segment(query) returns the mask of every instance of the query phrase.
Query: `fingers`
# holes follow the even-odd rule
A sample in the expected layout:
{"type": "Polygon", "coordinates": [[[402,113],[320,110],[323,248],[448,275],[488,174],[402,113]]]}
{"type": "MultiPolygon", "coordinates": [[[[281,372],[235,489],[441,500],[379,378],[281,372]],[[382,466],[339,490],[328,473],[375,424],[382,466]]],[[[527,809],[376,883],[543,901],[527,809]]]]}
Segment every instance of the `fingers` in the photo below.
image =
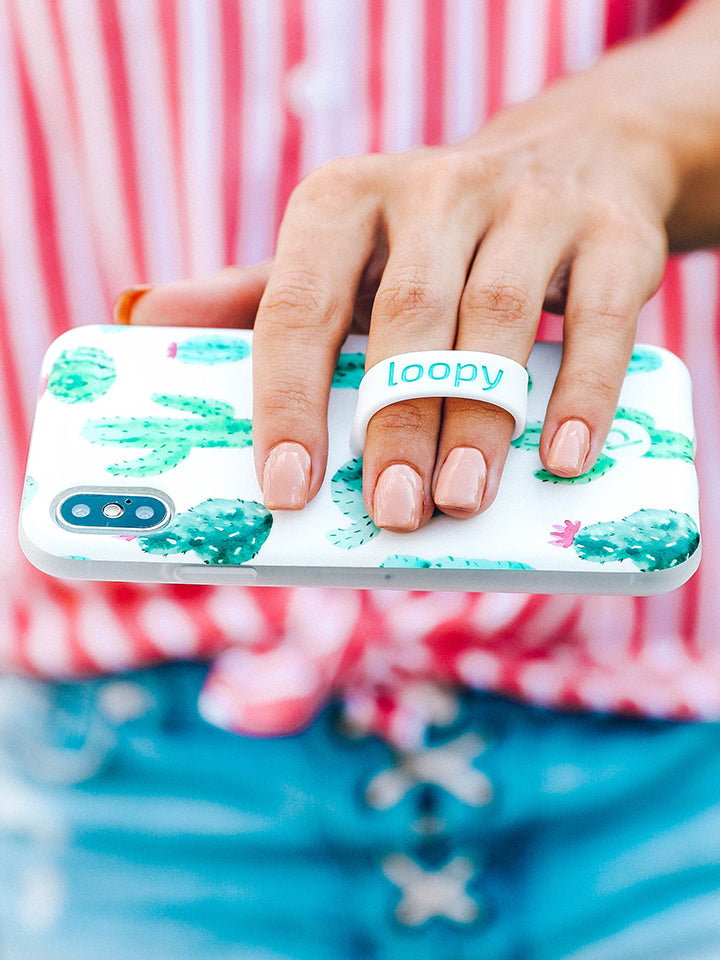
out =
{"type": "Polygon", "coordinates": [[[601,450],[614,417],[620,392],[632,352],[639,311],[660,283],[664,262],[664,244],[659,232],[643,237],[640,243],[630,230],[614,230],[593,237],[580,248],[573,262],[566,308],[562,363],[548,406],[539,449],[541,459],[548,470],[561,477],[575,477],[591,469],[601,450]]]}
{"type": "MultiPolygon", "coordinates": [[[[611,423],[632,350],[639,310],[660,282],[664,260],[664,247],[660,231],[607,221],[578,243],[576,223],[540,201],[532,205],[516,204],[486,230],[460,294],[455,345],[457,349],[486,351],[526,363],[533,345],[542,308],[559,275],[570,264],[563,361],[547,414],[540,452],[546,468],[560,477],[573,477],[589,470],[600,452],[611,423]]],[[[366,501],[377,525],[397,530],[414,530],[427,520],[435,507],[456,518],[472,517],[488,507],[496,495],[514,423],[506,411],[471,400],[446,399],[442,408],[433,400],[407,402],[383,410],[371,420],[366,447],[366,501]]],[[[415,287],[411,298],[421,306],[422,317],[414,321],[406,304],[401,319],[383,314],[383,288],[396,289],[392,253],[373,319],[375,349],[387,357],[398,351],[397,341],[412,322],[415,349],[446,347],[456,276],[447,281],[447,267],[441,262],[445,286],[435,277],[431,294],[423,272],[422,296],[415,287]]],[[[457,261],[463,263],[467,251],[455,245],[457,261]]]]}
{"type": "Polygon", "coordinates": [[[259,303],[270,273],[270,262],[266,261],[250,267],[229,266],[206,278],[130,288],[119,295],[112,307],[115,323],[139,325],[167,325],[250,329],[253,324],[259,303]]]}
{"type": "MultiPolygon", "coordinates": [[[[317,492],[323,477],[327,452],[326,413],[330,381],[339,347],[349,328],[357,296],[382,237],[382,272],[373,305],[367,356],[368,369],[380,360],[410,351],[454,348],[494,353],[525,364],[532,348],[544,302],[562,292],[567,301],[565,354],[542,439],[541,456],[548,469],[564,477],[587,471],[602,447],[631,352],[638,311],[659,280],[657,243],[610,222],[583,237],[586,220],[576,209],[565,211],[557,196],[539,189],[517,194],[486,221],[463,181],[449,188],[438,167],[422,169],[423,159],[404,157],[403,163],[414,165],[411,192],[402,186],[406,169],[385,157],[361,187],[357,176],[340,185],[326,171],[297,192],[284,219],[274,268],[258,312],[255,339],[255,454],[266,503],[271,508],[300,508],[317,492]]],[[[436,506],[455,518],[471,517],[490,506],[497,492],[514,424],[507,412],[477,401],[420,399],[395,404],[376,413],[369,424],[364,452],[363,495],[368,512],[378,526],[397,531],[415,530],[430,519],[436,506]]]]}
{"type": "MultiPolygon", "coordinates": [[[[519,173],[466,151],[420,150],[401,155],[348,158],[331,162],[308,176],[293,193],[284,216],[274,262],[247,269],[231,268],[205,280],[127,291],[115,305],[120,322],[254,327],[254,379],[253,450],[266,505],[272,509],[300,509],[319,491],[327,460],[327,402],[337,355],[348,331],[370,313],[367,367],[407,351],[450,349],[490,352],[525,364],[533,346],[543,305],[566,307],[563,360],[551,398],[540,443],[540,456],[547,469],[561,477],[574,477],[590,469],[603,446],[631,354],[638,312],[660,281],[665,257],[664,231],[619,191],[600,202],[596,199],[616,178],[604,176],[588,189],[583,166],[571,189],[564,175],[554,182],[552,168],[539,177],[533,165],[519,173]]],[[[498,488],[513,429],[513,418],[502,409],[474,400],[411,399],[380,410],[369,423],[364,452],[363,495],[368,512],[378,526],[397,531],[415,530],[431,517],[435,507],[456,518],[472,517],[491,505],[498,488]]]]}
{"type": "Polygon", "coordinates": [[[254,387],[253,442],[256,470],[269,509],[299,509],[316,494],[323,479],[327,456],[327,408],[330,385],[340,347],[352,323],[354,305],[366,265],[370,261],[377,230],[377,202],[374,189],[364,182],[365,163],[353,164],[337,161],[308,176],[292,195],[281,227],[274,266],[259,307],[254,330],[254,387]]]}

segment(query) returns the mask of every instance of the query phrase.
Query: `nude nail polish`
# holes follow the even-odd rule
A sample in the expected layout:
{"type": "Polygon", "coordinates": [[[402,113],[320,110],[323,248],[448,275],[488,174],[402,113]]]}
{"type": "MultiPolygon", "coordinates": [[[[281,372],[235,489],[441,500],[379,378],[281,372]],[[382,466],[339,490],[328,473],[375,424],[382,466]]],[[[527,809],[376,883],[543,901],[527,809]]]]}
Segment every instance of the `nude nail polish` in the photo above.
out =
{"type": "Polygon", "coordinates": [[[132,312],[138,300],[152,289],[153,285],[140,285],[128,288],[121,292],[114,301],[112,309],[113,320],[116,324],[129,325],[132,323],[132,312]]]}
{"type": "Polygon", "coordinates": [[[377,481],[373,499],[374,522],[379,527],[402,532],[416,530],[422,517],[424,500],[422,479],[414,469],[406,464],[391,464],[383,470],[377,481]]]}
{"type": "Polygon", "coordinates": [[[590,448],[590,430],[584,422],[577,420],[568,420],[559,427],[551,443],[547,459],[547,467],[553,473],[562,477],[574,477],[580,475],[590,448]]]}
{"type": "Polygon", "coordinates": [[[459,447],[450,451],[439,471],[435,486],[434,501],[439,507],[472,513],[477,512],[480,508],[485,487],[487,472],[485,460],[481,452],[474,448],[459,447]]]}
{"type": "Polygon", "coordinates": [[[293,510],[302,509],[307,503],[310,481],[311,459],[306,449],[299,443],[287,441],[278,444],[271,450],[266,460],[263,472],[263,492],[265,506],[269,509],[288,509],[293,510]]]}

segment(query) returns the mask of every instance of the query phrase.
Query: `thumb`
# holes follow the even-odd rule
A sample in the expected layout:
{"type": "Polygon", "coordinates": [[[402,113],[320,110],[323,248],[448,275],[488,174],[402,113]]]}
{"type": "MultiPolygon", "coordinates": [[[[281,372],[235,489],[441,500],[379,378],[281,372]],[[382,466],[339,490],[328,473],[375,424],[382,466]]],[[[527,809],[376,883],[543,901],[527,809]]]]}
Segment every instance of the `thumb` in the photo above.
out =
{"type": "Polygon", "coordinates": [[[254,324],[255,315],[269,275],[271,261],[265,261],[250,267],[229,266],[206,278],[183,280],[162,284],[130,287],[119,294],[113,306],[113,318],[116,323],[128,325],[167,325],[250,329],[254,324]]]}

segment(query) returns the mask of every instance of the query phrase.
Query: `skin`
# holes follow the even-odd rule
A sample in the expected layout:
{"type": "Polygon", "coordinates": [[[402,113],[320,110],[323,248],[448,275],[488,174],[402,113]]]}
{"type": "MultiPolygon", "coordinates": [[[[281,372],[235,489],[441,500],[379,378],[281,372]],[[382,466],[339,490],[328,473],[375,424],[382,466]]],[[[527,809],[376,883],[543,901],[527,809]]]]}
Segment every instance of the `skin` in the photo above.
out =
{"type": "MultiPolygon", "coordinates": [[[[605,441],[633,346],[639,311],[661,282],[667,253],[720,244],[720,0],[699,0],[660,32],[611,52],[589,70],[556,83],[535,98],[498,114],[467,141],[449,146],[334,160],[306,176],[289,199],[273,261],[246,268],[228,268],[209,278],[129,291],[119,297],[115,315],[128,323],[254,327],[255,410],[253,443],[258,474],[270,508],[300,508],[317,493],[326,470],[326,412],[329,387],[339,347],[350,330],[369,332],[367,364],[410,350],[453,348],[490,351],[526,363],[543,308],[564,313],[564,357],[547,412],[539,450],[544,467],[560,476],[573,476],[591,469],[605,441]]],[[[512,431],[512,419],[504,411],[473,401],[422,399],[393,405],[375,414],[369,426],[364,454],[364,497],[368,511],[380,526],[409,531],[427,522],[436,506],[459,519],[486,510],[496,495],[512,431]],[[394,483],[395,510],[383,511],[383,495],[394,483]],[[457,482],[457,463],[464,467],[463,484],[457,482]]]]}

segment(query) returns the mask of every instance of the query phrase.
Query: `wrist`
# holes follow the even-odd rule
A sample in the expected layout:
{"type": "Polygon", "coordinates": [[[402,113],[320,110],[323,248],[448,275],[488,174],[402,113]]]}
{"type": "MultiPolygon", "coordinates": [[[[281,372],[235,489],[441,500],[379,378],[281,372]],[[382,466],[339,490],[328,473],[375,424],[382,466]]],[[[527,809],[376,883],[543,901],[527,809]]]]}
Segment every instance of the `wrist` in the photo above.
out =
{"type": "MultiPolygon", "coordinates": [[[[720,34],[707,35],[701,31],[702,23],[672,25],[645,39],[615,50],[588,72],[599,92],[599,112],[609,113],[634,149],[642,169],[653,172],[646,183],[665,225],[671,251],[676,252],[720,243],[720,34]]],[[[717,9],[720,4],[706,4],[717,9]]]]}

